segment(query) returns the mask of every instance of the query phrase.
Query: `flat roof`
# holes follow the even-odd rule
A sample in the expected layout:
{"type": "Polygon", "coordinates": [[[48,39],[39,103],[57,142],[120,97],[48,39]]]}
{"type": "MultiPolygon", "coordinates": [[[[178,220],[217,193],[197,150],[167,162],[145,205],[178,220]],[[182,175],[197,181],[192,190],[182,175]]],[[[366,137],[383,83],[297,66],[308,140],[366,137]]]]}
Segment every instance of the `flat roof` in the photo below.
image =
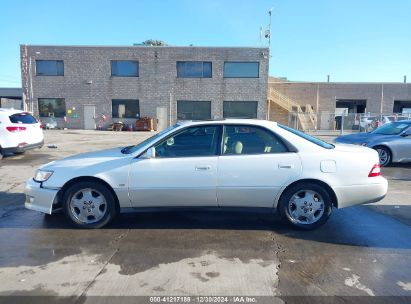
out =
{"type": "Polygon", "coordinates": [[[268,50],[268,47],[250,46],[174,46],[170,45],[166,46],[159,46],[137,45],[50,45],[28,44],[21,44],[21,46],[34,47],[45,47],[68,48],[66,47],[73,48],[129,48],[157,48],[155,49],[162,48],[184,48],[188,49],[188,48],[219,49],[264,49],[268,50]]]}
{"type": "Polygon", "coordinates": [[[411,85],[411,83],[397,82],[330,82],[325,82],[303,81],[270,81],[269,79],[268,84],[312,84],[331,85],[335,84],[352,85],[362,85],[366,84],[375,85],[394,84],[396,84],[411,85]]]}
{"type": "Polygon", "coordinates": [[[0,97],[7,98],[22,98],[23,92],[22,88],[0,88],[0,97]]]}

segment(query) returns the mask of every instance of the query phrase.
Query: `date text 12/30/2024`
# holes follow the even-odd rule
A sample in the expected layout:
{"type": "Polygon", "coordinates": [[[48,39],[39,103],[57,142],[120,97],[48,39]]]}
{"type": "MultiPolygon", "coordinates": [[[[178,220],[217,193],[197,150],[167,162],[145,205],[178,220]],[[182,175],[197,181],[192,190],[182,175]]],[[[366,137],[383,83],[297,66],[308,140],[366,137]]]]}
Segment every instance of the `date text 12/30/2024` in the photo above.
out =
{"type": "Polygon", "coordinates": [[[256,297],[240,296],[153,296],[155,297],[150,297],[149,302],[152,303],[257,303],[256,297]]]}

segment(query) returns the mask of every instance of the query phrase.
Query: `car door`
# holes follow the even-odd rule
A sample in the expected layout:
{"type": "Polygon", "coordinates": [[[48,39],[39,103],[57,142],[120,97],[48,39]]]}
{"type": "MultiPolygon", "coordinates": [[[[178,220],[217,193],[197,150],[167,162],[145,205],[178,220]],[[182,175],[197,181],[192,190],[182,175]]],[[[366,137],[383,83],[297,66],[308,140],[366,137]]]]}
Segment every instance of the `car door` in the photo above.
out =
{"type": "Polygon", "coordinates": [[[141,158],[135,159],[131,165],[129,181],[129,192],[133,207],[183,206],[217,206],[216,194],[218,155],[221,139],[221,126],[213,125],[188,127],[178,131],[155,145],[155,157],[147,159],[141,158]]]}
{"type": "Polygon", "coordinates": [[[301,162],[297,153],[291,152],[287,146],[280,138],[270,131],[262,127],[245,125],[224,125],[222,154],[219,158],[218,165],[218,176],[217,197],[219,206],[265,207],[272,207],[276,197],[282,187],[291,179],[301,174],[301,162]]]}
{"type": "Polygon", "coordinates": [[[390,142],[389,141],[389,146],[392,150],[395,155],[395,157],[394,161],[411,161],[411,127],[408,127],[407,129],[402,132],[401,131],[401,135],[397,135],[395,139],[390,142]]]}

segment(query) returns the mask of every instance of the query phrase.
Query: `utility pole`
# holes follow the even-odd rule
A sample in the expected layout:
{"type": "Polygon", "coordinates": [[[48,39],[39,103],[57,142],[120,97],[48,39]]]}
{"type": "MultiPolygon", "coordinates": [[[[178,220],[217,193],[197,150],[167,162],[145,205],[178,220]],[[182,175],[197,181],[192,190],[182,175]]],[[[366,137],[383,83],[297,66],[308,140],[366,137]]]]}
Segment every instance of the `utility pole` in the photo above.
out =
{"type": "Polygon", "coordinates": [[[270,54],[271,57],[271,34],[272,18],[272,12],[273,8],[272,8],[268,11],[269,17],[269,21],[268,30],[266,30],[265,34],[265,38],[268,38],[268,46],[270,54]]]}
{"type": "Polygon", "coordinates": [[[272,8],[271,8],[268,13],[269,15],[269,50],[271,50],[271,32],[272,16],[272,8]]]}

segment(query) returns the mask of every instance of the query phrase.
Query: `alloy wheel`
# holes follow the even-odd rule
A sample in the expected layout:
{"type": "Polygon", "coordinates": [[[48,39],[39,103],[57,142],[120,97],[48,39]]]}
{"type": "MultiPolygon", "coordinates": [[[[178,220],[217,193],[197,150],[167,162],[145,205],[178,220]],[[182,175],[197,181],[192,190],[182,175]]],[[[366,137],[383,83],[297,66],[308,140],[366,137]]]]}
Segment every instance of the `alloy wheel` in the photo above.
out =
{"type": "Polygon", "coordinates": [[[289,217],[292,222],[303,225],[312,224],[318,221],[322,216],[324,212],[324,201],[322,197],[318,192],[311,190],[300,190],[293,195],[289,201],[287,211],[289,217]]]}
{"type": "Polygon", "coordinates": [[[107,211],[107,205],[105,197],[101,193],[95,189],[90,188],[86,188],[78,191],[73,195],[70,201],[69,209],[73,217],[79,221],[85,224],[91,224],[97,222],[103,218],[107,211]]]}

